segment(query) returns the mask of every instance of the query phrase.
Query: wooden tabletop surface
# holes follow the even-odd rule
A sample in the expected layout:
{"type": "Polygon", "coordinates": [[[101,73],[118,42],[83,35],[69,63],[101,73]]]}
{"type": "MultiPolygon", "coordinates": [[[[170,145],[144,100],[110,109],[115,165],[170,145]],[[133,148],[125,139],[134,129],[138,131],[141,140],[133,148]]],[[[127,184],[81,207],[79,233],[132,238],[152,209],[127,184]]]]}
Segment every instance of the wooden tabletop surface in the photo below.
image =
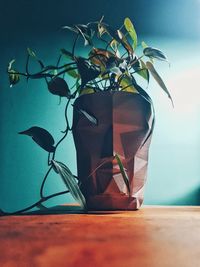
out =
{"type": "Polygon", "coordinates": [[[120,212],[116,213],[82,214],[28,215],[22,216],[16,216],[0,217],[0,267],[89,267],[185,267],[196,267],[200,266],[200,207],[178,207],[144,206],[138,211],[120,212]]]}

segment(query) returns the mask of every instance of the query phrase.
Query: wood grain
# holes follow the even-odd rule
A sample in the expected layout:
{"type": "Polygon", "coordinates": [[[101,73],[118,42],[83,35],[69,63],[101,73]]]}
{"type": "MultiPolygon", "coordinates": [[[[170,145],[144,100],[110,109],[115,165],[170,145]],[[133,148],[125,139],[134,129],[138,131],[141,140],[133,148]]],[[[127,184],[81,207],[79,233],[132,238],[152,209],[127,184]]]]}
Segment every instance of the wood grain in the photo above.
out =
{"type": "Polygon", "coordinates": [[[200,266],[200,207],[157,207],[144,207],[137,211],[112,213],[84,214],[76,214],[13,216],[0,218],[0,267],[58,267],[66,266],[83,267],[130,267],[134,266],[141,267],[196,267],[200,266]]]}

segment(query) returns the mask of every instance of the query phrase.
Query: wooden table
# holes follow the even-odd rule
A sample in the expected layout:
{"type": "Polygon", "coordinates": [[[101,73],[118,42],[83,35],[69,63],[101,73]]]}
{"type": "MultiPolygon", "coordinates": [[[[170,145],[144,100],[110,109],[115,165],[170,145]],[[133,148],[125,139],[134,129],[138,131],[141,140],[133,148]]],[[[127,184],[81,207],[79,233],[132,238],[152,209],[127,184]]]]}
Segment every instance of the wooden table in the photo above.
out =
{"type": "Polygon", "coordinates": [[[0,267],[86,267],[144,267],[200,267],[200,207],[169,207],[145,206],[138,211],[101,214],[67,214],[16,216],[4,217],[0,217],[0,267]]]}

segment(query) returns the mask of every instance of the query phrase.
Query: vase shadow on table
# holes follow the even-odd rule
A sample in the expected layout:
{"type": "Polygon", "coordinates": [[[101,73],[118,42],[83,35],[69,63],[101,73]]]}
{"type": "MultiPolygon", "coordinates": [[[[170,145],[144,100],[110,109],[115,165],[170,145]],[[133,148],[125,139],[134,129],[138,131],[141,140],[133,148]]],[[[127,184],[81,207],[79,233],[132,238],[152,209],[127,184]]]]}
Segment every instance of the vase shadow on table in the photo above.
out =
{"type": "Polygon", "coordinates": [[[120,210],[112,211],[107,210],[103,211],[100,210],[96,211],[97,210],[89,211],[85,211],[81,206],[72,204],[69,204],[65,205],[60,205],[54,206],[50,208],[39,210],[27,212],[25,212],[22,214],[19,215],[53,215],[72,214],[79,214],[96,215],[100,215],[113,214],[127,212],[125,211],[120,210]]]}

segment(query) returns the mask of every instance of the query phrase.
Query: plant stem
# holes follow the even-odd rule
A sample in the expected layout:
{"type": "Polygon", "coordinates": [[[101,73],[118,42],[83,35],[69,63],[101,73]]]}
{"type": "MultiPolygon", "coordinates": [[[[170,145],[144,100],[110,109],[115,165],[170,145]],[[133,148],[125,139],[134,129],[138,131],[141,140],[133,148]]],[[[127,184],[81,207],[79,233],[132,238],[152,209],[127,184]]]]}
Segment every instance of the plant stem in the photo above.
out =
{"type": "Polygon", "coordinates": [[[20,214],[30,210],[36,207],[42,203],[54,197],[68,193],[69,193],[69,190],[65,190],[67,191],[64,191],[52,194],[48,196],[44,197],[43,197],[38,201],[31,205],[23,209],[13,212],[5,212],[1,210],[0,216],[9,215],[20,215],[20,214]]]}
{"type": "Polygon", "coordinates": [[[81,34],[77,34],[75,38],[75,40],[73,44],[72,53],[74,59],[75,53],[75,47],[80,35],[81,34]]]}
{"type": "Polygon", "coordinates": [[[26,63],[26,72],[29,76],[29,70],[28,69],[30,56],[28,53],[26,63]]]}
{"type": "Polygon", "coordinates": [[[73,68],[66,69],[53,76],[53,78],[57,77],[62,74],[67,72],[68,71],[77,69],[77,67],[71,67],[73,68]]]}
{"type": "Polygon", "coordinates": [[[52,169],[52,165],[48,170],[47,173],[46,173],[41,185],[40,190],[40,195],[41,199],[44,198],[43,191],[46,180],[48,176],[52,169]]]}

